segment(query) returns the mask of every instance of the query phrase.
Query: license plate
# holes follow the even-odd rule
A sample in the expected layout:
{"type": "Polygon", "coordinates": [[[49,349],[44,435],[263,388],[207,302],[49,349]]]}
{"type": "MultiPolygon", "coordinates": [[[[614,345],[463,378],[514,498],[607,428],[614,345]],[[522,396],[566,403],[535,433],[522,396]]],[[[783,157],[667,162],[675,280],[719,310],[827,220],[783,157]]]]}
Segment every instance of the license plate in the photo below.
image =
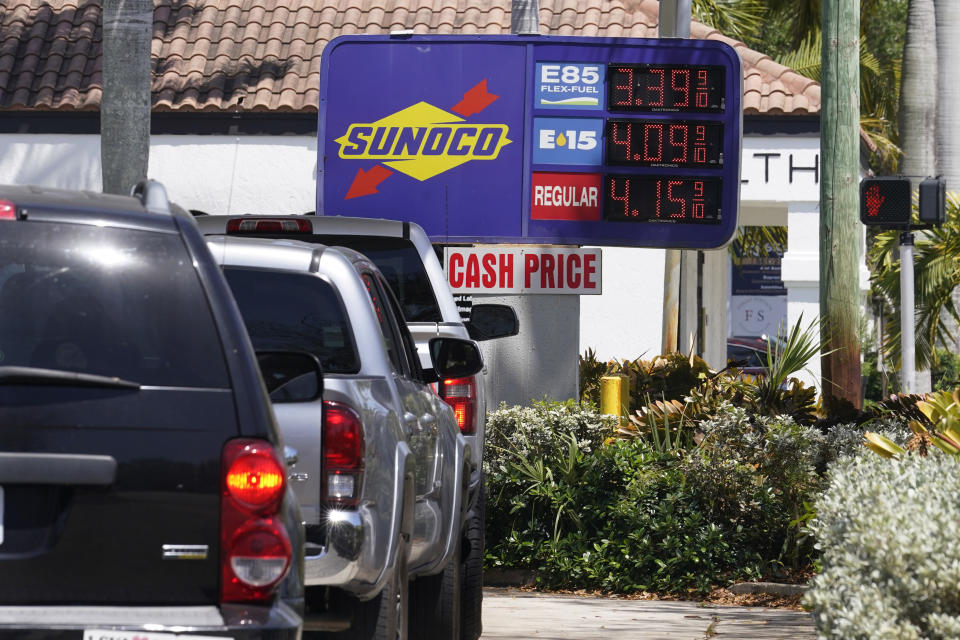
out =
{"type": "Polygon", "coordinates": [[[232,640],[232,638],[190,635],[183,635],[140,631],[138,632],[128,632],[107,630],[91,629],[84,630],[83,640],[232,640]]]}

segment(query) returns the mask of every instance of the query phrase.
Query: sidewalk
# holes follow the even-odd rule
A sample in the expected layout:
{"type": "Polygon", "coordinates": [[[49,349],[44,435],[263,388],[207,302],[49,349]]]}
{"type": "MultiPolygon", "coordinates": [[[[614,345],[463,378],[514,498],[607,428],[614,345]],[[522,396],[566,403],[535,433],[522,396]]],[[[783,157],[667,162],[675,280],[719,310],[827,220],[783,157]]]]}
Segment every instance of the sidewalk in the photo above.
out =
{"type": "Polygon", "coordinates": [[[509,589],[484,589],[482,640],[526,640],[530,638],[549,640],[700,640],[707,638],[757,640],[812,640],[816,637],[811,616],[804,612],[780,609],[710,605],[704,606],[694,602],[630,600],[608,598],[530,593],[509,589]]]}

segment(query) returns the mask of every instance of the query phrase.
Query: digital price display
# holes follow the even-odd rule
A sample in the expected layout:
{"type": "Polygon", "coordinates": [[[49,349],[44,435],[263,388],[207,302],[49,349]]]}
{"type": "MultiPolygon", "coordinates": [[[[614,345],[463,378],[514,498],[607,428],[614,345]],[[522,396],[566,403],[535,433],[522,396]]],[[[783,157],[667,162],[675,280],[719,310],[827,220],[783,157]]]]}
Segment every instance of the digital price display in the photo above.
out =
{"type": "Polygon", "coordinates": [[[718,168],[723,166],[723,123],[716,121],[687,121],[624,119],[606,119],[606,138],[605,163],[651,167],[703,167],[718,168]]]}
{"type": "Polygon", "coordinates": [[[680,65],[610,64],[607,70],[608,84],[608,111],[682,112],[719,113],[724,112],[725,72],[723,66],[703,65],[680,65]]]}
{"type": "Polygon", "coordinates": [[[641,175],[608,175],[603,177],[603,220],[610,221],[650,222],[666,222],[696,224],[715,224],[721,222],[721,178],[705,178],[669,177],[641,175]]]}

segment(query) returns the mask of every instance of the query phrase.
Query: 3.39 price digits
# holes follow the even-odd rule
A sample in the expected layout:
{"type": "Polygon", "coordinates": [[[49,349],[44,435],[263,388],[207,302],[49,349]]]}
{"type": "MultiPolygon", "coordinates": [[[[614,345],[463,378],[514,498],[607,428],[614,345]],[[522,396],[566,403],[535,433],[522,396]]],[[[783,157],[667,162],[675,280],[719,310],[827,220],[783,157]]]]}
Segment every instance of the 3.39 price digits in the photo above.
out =
{"type": "Polygon", "coordinates": [[[692,223],[717,223],[721,220],[720,180],[713,178],[679,178],[608,175],[604,177],[604,219],[610,221],[631,221],[648,222],[652,221],[692,223]]]}
{"type": "Polygon", "coordinates": [[[605,159],[606,163],[645,166],[665,166],[688,167],[708,166],[712,168],[720,168],[723,162],[722,144],[723,136],[723,124],[718,122],[667,121],[625,119],[607,119],[606,124],[607,143],[605,159]]]}
{"type": "Polygon", "coordinates": [[[607,67],[610,85],[608,107],[612,111],[622,110],[631,111],[722,112],[724,108],[724,71],[722,67],[689,65],[613,65],[607,67]]]}

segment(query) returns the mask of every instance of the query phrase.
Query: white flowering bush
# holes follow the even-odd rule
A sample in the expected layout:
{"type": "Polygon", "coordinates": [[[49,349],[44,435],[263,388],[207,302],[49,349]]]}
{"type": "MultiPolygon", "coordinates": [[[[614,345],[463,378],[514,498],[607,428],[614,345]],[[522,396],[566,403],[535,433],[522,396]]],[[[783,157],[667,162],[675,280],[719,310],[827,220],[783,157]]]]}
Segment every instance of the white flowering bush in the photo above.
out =
{"type": "Polygon", "coordinates": [[[542,459],[564,454],[567,445],[563,437],[569,434],[576,438],[581,451],[589,454],[602,444],[604,440],[616,433],[617,421],[615,417],[602,414],[591,404],[580,405],[574,401],[562,402],[539,401],[530,406],[509,406],[502,402],[498,409],[488,414],[486,426],[486,448],[483,465],[488,478],[508,471],[508,462],[515,460],[515,454],[528,459],[542,459]]]}
{"type": "Polygon", "coordinates": [[[805,601],[813,608],[820,638],[855,640],[939,639],[960,637],[960,545],[955,541],[960,519],[960,460],[935,452],[924,458],[911,454],[896,462],[871,455],[844,458],[831,467],[827,488],[816,502],[817,515],[809,526],[822,553],[822,572],[814,579],[805,601]]]}

